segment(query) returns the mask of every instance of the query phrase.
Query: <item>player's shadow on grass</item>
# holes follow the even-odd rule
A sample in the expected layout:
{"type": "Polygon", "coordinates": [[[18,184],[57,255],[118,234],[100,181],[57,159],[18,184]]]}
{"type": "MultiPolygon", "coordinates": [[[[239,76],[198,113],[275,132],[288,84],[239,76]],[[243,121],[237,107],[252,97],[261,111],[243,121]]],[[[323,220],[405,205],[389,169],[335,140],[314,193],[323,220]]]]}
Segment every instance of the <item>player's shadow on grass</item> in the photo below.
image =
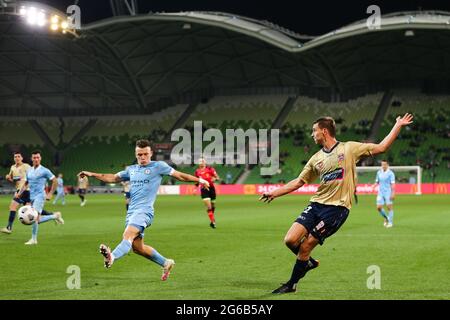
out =
{"type": "Polygon", "coordinates": [[[231,284],[237,288],[241,288],[247,290],[251,289],[257,291],[254,294],[250,293],[248,295],[240,297],[234,297],[239,300],[244,299],[249,299],[253,300],[262,299],[266,299],[275,296],[270,292],[279,284],[273,281],[247,280],[241,280],[239,281],[231,282],[231,284]]]}
{"type": "Polygon", "coordinates": [[[146,284],[147,283],[150,284],[154,284],[161,283],[161,281],[157,276],[155,279],[147,278],[142,278],[130,279],[129,275],[119,276],[110,276],[104,275],[106,276],[96,276],[97,282],[103,282],[103,284],[114,281],[118,281],[122,283],[127,283],[128,285],[132,285],[134,281],[137,285],[141,285],[144,280],[146,284]]]}

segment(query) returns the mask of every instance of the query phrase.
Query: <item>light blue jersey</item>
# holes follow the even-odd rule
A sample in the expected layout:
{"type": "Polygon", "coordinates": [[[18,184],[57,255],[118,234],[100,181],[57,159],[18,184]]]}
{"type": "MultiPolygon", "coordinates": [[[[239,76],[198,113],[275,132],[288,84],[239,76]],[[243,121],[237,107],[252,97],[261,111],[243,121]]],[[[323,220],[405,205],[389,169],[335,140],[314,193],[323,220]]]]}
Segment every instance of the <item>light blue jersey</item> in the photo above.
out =
{"type": "Polygon", "coordinates": [[[393,172],[389,169],[385,171],[382,170],[384,169],[380,169],[377,173],[376,179],[376,183],[378,183],[378,189],[377,204],[392,204],[391,196],[392,192],[392,186],[395,182],[395,176],[393,172]]]}
{"type": "Polygon", "coordinates": [[[64,182],[62,178],[57,178],[57,182],[58,182],[57,186],[57,190],[56,190],[58,194],[63,194],[64,192],[64,182]]]}
{"type": "Polygon", "coordinates": [[[48,180],[53,180],[55,177],[51,171],[41,165],[36,168],[32,167],[27,171],[26,176],[30,190],[30,198],[32,202],[32,206],[40,213],[42,212],[44,206],[45,200],[45,194],[46,196],[45,187],[48,180]]]}
{"type": "MultiPolygon", "coordinates": [[[[171,175],[175,170],[166,163],[162,161],[151,161],[147,166],[133,165],[129,166],[124,170],[116,174],[122,181],[130,181],[130,199],[126,222],[127,225],[132,225],[138,228],[141,232],[152,223],[154,214],[154,209],[153,207],[162,178],[165,175],[171,175]]],[[[144,236],[142,232],[140,236],[144,236]]]]}

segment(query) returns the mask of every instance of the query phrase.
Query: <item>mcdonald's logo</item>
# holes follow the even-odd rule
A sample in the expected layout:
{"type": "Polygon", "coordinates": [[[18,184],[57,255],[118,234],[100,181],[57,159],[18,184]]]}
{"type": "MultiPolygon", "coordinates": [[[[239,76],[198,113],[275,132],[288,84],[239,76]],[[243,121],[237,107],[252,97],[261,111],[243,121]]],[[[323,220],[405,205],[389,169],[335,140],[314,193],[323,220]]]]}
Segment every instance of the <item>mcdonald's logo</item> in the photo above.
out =
{"type": "Polygon", "coordinates": [[[447,194],[447,184],[436,184],[435,189],[435,193],[438,194],[447,194]]]}
{"type": "Polygon", "coordinates": [[[411,190],[410,192],[411,194],[415,194],[419,191],[418,190],[417,184],[411,184],[413,185],[409,185],[411,186],[411,190]]]}
{"type": "Polygon", "coordinates": [[[252,184],[248,184],[250,185],[245,185],[244,188],[244,194],[256,194],[256,186],[252,184]]]}

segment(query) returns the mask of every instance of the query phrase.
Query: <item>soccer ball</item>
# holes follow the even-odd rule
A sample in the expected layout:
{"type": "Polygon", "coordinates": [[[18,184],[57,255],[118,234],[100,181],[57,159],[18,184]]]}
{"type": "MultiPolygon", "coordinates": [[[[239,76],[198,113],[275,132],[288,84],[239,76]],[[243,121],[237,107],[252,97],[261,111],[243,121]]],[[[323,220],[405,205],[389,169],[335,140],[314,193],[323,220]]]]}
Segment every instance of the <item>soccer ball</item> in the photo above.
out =
{"type": "Polygon", "coordinates": [[[26,206],[24,206],[19,209],[19,213],[18,217],[22,224],[26,225],[30,225],[34,223],[37,220],[38,216],[38,212],[32,207],[28,205],[26,206]]]}

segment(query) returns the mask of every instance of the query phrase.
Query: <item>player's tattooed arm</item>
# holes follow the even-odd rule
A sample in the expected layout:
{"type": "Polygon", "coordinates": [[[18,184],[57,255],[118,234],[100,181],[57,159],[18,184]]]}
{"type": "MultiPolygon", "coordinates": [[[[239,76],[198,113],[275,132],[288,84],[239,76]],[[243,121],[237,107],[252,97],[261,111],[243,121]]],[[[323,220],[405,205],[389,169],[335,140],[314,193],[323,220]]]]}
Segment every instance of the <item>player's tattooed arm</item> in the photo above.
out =
{"type": "Polygon", "coordinates": [[[81,178],[85,176],[89,177],[93,177],[97,179],[106,183],[114,183],[122,181],[122,179],[116,174],[111,174],[95,173],[87,171],[82,171],[77,175],[81,177],[81,178]]]}
{"type": "Polygon", "coordinates": [[[395,183],[394,183],[392,184],[391,185],[391,193],[390,200],[394,200],[395,198],[395,183]]]}
{"type": "Polygon", "coordinates": [[[52,181],[52,183],[51,190],[47,193],[46,198],[47,201],[51,199],[56,189],[57,188],[58,182],[56,178],[56,176],[52,181]]]}
{"type": "Polygon", "coordinates": [[[300,188],[304,185],[304,181],[302,180],[298,177],[298,178],[292,180],[288,183],[282,187],[271,192],[267,192],[263,193],[259,199],[261,201],[263,201],[269,203],[275,199],[276,198],[285,195],[294,191],[300,188]]]}

